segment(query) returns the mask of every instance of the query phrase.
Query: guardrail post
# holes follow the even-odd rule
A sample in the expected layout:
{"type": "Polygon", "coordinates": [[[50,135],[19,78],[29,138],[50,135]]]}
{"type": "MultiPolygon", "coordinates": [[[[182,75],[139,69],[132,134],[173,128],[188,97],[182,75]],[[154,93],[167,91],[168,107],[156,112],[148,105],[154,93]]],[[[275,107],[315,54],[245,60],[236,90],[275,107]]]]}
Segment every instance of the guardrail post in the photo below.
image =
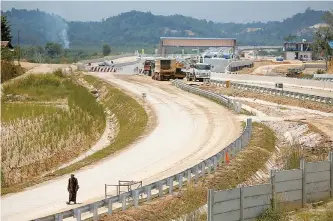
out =
{"type": "Polygon", "coordinates": [[[151,198],[151,186],[150,185],[145,187],[144,186],[144,191],[146,192],[147,198],[147,200],[148,202],[151,198]]]}
{"type": "Polygon", "coordinates": [[[169,194],[172,194],[173,192],[173,180],[174,178],[173,177],[169,177],[167,180],[169,188],[169,194]]]}
{"type": "Polygon", "coordinates": [[[158,184],[159,196],[160,197],[164,196],[163,195],[163,188],[162,181],[158,181],[157,186],[158,184]]]}
{"type": "Polygon", "coordinates": [[[219,166],[223,166],[222,165],[225,161],[225,150],[223,150],[219,153],[221,153],[221,158],[219,162],[219,166]]]}
{"type": "Polygon", "coordinates": [[[108,214],[112,214],[112,205],[113,203],[111,199],[109,199],[107,205],[108,210],[108,214]]]}
{"type": "Polygon", "coordinates": [[[194,179],[196,183],[197,182],[199,177],[199,169],[197,165],[193,168],[194,172],[193,170],[194,175],[194,179]]]}
{"type": "Polygon", "coordinates": [[[220,162],[222,158],[222,154],[219,152],[217,155],[217,166],[220,166],[220,162]]]}
{"type": "Polygon", "coordinates": [[[55,221],[63,221],[63,214],[61,213],[57,214],[55,216],[55,221]]]}
{"type": "Polygon", "coordinates": [[[137,190],[132,190],[133,202],[134,200],[134,206],[137,207],[139,203],[139,191],[137,190]]]}
{"type": "Polygon", "coordinates": [[[213,166],[215,172],[217,169],[218,161],[216,156],[214,156],[213,159],[213,166]]]}
{"type": "Polygon", "coordinates": [[[206,164],[208,168],[207,168],[208,170],[208,174],[212,173],[211,172],[212,167],[212,163],[211,160],[207,160],[207,164],[206,164]]]}
{"type": "Polygon", "coordinates": [[[75,217],[77,221],[81,221],[81,212],[79,208],[77,208],[73,210],[74,214],[74,219],[75,217]]]}
{"type": "Polygon", "coordinates": [[[93,213],[93,219],[94,221],[98,221],[97,205],[96,203],[95,203],[91,204],[90,205],[90,212],[93,213]]]}
{"type": "Polygon", "coordinates": [[[121,197],[122,205],[122,209],[123,211],[126,210],[126,200],[127,196],[124,194],[122,194],[121,197]]]}
{"type": "Polygon", "coordinates": [[[178,186],[179,184],[179,190],[183,189],[182,188],[183,180],[183,174],[181,173],[179,174],[177,174],[178,186]]]}
{"type": "Polygon", "coordinates": [[[191,181],[191,169],[189,169],[185,172],[187,172],[187,183],[189,184],[191,181]]]}
{"type": "Polygon", "coordinates": [[[206,173],[205,168],[205,162],[202,162],[201,165],[201,176],[204,177],[205,175],[205,171],[206,173]]]}

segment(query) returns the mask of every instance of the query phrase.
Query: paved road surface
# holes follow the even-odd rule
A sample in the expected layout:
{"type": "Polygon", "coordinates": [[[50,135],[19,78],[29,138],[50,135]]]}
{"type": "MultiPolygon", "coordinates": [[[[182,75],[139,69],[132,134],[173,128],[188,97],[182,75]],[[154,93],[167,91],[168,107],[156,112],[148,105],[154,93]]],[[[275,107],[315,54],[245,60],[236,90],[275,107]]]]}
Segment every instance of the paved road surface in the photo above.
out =
{"type": "MultiPolygon", "coordinates": [[[[170,82],[157,82],[145,77],[136,77],[140,83],[130,82],[118,79],[109,73],[92,73],[102,78],[119,85],[135,94],[139,95],[143,92],[147,93],[147,100],[155,110],[158,118],[158,125],[150,135],[134,144],[121,152],[85,169],[75,173],[79,181],[80,187],[78,195],[78,202],[87,203],[104,198],[104,184],[114,184],[123,179],[128,180],[143,180],[144,185],[184,170],[219,151],[238,137],[241,129],[239,122],[232,113],[221,106],[204,98],[184,92],[170,85],[170,82]]],[[[66,205],[68,194],[66,189],[68,176],[64,176],[21,192],[2,197],[1,216],[1,221],[23,221],[70,209],[76,207],[66,205]]]]}

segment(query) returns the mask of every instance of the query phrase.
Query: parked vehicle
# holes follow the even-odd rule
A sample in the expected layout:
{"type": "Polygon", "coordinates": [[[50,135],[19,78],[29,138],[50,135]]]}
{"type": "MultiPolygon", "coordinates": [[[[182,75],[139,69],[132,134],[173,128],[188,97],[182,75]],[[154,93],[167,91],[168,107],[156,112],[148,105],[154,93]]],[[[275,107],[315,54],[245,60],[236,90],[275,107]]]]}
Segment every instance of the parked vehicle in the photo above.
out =
{"type": "Polygon", "coordinates": [[[200,80],[198,81],[203,82],[205,78],[206,79],[210,79],[211,73],[211,65],[204,63],[196,63],[193,67],[187,70],[186,77],[188,81],[195,81],[200,80]]]}
{"type": "Polygon", "coordinates": [[[177,79],[182,79],[186,77],[186,70],[184,70],[185,66],[184,64],[180,62],[176,62],[176,69],[174,78],[177,79]]]}
{"type": "Polygon", "coordinates": [[[152,69],[154,69],[154,62],[155,64],[154,60],[146,60],[143,65],[144,65],[144,74],[149,75],[147,76],[151,76],[152,74],[152,69]]]}
{"type": "Polygon", "coordinates": [[[155,62],[155,66],[153,70],[152,71],[152,79],[160,81],[166,80],[173,79],[175,78],[176,66],[176,59],[166,59],[162,58],[164,59],[156,59],[155,62]]]}
{"type": "Polygon", "coordinates": [[[114,65],[113,61],[106,61],[108,60],[104,61],[98,64],[98,66],[105,66],[110,67],[114,67],[114,65]]]}

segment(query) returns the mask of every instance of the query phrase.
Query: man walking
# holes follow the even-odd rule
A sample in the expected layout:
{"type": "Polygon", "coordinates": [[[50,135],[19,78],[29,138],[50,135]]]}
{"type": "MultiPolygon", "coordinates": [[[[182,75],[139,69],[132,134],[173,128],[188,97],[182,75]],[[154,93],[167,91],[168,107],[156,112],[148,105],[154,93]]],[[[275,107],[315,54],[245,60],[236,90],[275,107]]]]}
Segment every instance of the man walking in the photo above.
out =
{"type": "Polygon", "coordinates": [[[79,188],[78,182],[77,178],[74,177],[74,174],[71,174],[71,176],[68,181],[68,189],[67,187],[69,194],[69,202],[68,200],[67,204],[70,204],[70,202],[74,202],[75,205],[76,203],[76,195],[79,188]]]}

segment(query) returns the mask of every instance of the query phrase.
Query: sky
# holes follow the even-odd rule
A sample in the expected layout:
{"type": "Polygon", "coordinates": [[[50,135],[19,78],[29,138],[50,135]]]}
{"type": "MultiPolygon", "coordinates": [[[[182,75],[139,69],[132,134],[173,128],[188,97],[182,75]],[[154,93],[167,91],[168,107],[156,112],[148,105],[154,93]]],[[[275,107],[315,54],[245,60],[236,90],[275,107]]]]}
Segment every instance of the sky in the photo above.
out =
{"type": "Polygon", "coordinates": [[[11,10],[11,8],[32,10],[38,8],[39,10],[60,15],[68,21],[97,21],[126,12],[133,10],[148,12],[149,11],[156,15],[167,15],[180,14],[185,16],[189,16],[200,19],[205,19],[217,22],[229,22],[244,23],[256,21],[266,22],[269,21],[280,21],[293,15],[300,12],[304,12],[307,7],[316,10],[333,10],[333,1],[258,1],[254,2],[250,1],[25,1],[1,1],[1,9],[4,11],[11,10]]]}

